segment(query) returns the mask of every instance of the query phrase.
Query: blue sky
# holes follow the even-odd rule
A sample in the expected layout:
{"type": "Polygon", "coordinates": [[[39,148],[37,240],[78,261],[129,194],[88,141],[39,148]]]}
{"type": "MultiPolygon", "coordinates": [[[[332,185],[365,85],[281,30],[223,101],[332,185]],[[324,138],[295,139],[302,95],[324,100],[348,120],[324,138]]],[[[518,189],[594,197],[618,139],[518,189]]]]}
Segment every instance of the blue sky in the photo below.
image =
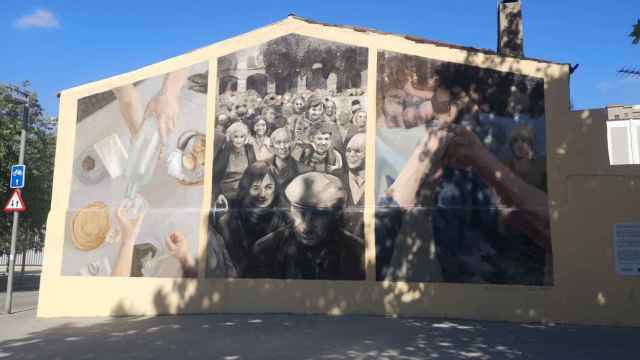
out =
{"type": "MultiPolygon", "coordinates": [[[[61,90],[139,68],[283,19],[291,12],[300,16],[324,22],[362,26],[389,32],[403,33],[461,45],[496,49],[496,0],[348,1],[248,1],[48,1],[4,0],[0,19],[0,83],[19,83],[23,80],[31,80],[33,89],[37,91],[48,115],[56,116],[58,109],[56,93],[61,90]]],[[[525,32],[525,52],[526,56],[566,63],[579,63],[580,67],[571,78],[571,98],[576,109],[595,108],[614,103],[640,104],[640,80],[618,76],[617,70],[623,67],[640,67],[640,45],[632,45],[628,34],[640,15],[639,0],[600,1],[596,0],[523,0],[525,32]]]]}

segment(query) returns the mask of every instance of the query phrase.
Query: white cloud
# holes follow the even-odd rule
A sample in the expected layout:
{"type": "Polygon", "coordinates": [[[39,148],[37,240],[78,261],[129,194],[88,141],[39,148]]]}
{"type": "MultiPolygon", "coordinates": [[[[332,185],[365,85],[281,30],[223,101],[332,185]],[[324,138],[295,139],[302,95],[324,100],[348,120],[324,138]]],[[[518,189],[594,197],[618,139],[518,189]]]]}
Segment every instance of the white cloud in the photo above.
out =
{"type": "Polygon", "coordinates": [[[55,15],[51,12],[47,10],[43,9],[38,9],[31,14],[25,15],[19,18],[15,22],[15,27],[25,29],[28,28],[58,28],[60,25],[58,20],[55,15]]]}
{"type": "Polygon", "coordinates": [[[601,92],[606,93],[613,91],[617,91],[622,88],[633,87],[640,85],[640,78],[636,77],[625,77],[621,78],[601,81],[598,85],[598,88],[601,92]]]}

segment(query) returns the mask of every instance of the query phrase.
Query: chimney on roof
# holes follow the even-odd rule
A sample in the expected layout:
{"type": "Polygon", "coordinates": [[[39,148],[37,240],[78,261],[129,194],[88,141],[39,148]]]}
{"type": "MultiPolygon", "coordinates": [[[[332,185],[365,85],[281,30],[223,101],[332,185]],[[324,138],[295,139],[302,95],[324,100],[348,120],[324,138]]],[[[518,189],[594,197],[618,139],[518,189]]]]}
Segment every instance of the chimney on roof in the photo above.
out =
{"type": "Polygon", "coordinates": [[[498,54],[505,56],[516,57],[524,57],[523,32],[523,23],[521,7],[521,2],[518,0],[498,0],[498,54]]]}

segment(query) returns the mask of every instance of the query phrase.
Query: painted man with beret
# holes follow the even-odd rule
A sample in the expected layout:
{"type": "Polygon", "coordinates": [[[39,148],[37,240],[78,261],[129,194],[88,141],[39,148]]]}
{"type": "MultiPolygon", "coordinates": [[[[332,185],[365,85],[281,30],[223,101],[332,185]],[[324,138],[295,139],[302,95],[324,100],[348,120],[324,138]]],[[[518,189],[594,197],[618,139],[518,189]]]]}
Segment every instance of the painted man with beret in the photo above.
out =
{"type": "Polygon", "coordinates": [[[260,277],[269,278],[299,279],[350,280],[363,280],[365,276],[364,265],[364,249],[363,240],[344,230],[343,210],[347,195],[341,180],[332,175],[318,172],[310,172],[297,177],[286,187],[285,194],[290,204],[289,214],[291,225],[265,236],[257,241],[252,249],[260,263],[261,272],[260,277]]]}

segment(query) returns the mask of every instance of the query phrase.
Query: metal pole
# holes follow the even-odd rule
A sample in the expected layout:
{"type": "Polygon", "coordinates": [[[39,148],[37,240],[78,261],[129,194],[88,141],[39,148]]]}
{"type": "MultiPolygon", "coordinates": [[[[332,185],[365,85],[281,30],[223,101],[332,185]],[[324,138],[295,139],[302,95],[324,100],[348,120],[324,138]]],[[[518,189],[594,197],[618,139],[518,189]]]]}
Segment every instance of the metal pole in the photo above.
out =
{"type": "MultiPolygon", "coordinates": [[[[19,220],[19,212],[13,212],[13,222],[11,240],[11,245],[9,259],[9,269],[5,302],[5,313],[10,314],[12,310],[12,301],[13,283],[15,259],[16,244],[19,220]]],[[[19,164],[23,164],[26,141],[26,131],[28,123],[30,101],[30,97],[28,95],[27,100],[24,106],[20,145],[19,164]]]]}

